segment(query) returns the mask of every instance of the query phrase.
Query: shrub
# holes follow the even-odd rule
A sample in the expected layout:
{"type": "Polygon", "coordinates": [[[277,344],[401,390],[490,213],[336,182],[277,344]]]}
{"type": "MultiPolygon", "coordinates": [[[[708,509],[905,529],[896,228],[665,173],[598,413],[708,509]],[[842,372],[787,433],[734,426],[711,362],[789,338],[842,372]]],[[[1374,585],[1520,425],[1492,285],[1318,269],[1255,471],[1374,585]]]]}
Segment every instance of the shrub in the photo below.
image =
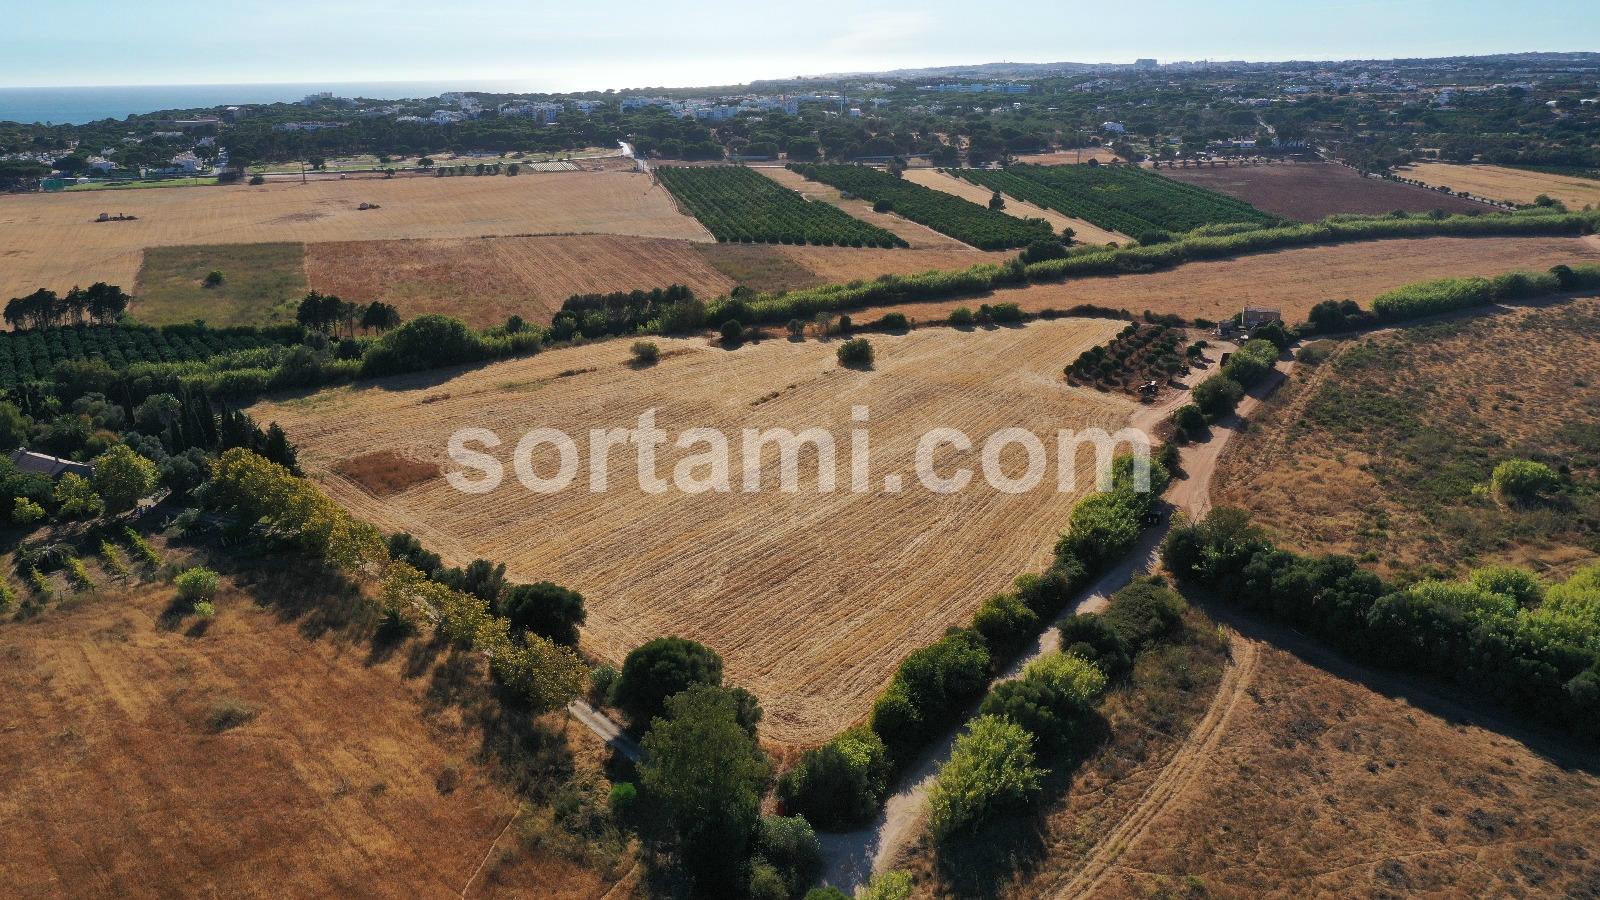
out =
{"type": "Polygon", "coordinates": [[[46,512],[42,506],[27,497],[16,497],[13,502],[11,517],[15,524],[23,526],[29,526],[45,518],[46,512]]]}
{"type": "Polygon", "coordinates": [[[796,318],[791,318],[786,326],[786,331],[792,339],[799,340],[804,340],[806,323],[800,319],[796,318]]]}
{"type": "Polygon", "coordinates": [[[1024,679],[1014,679],[1001,682],[985,698],[979,711],[982,715],[1003,718],[1020,726],[1032,734],[1043,747],[1055,747],[1065,743],[1070,736],[1075,720],[1055,690],[1043,681],[1024,679]]]}
{"type": "Polygon", "coordinates": [[[65,559],[65,567],[69,578],[79,590],[90,590],[94,588],[94,583],[80,558],[73,556],[65,559]]]}
{"type": "Polygon", "coordinates": [[[909,329],[910,324],[906,316],[900,313],[889,313],[881,317],[874,325],[876,329],[884,331],[904,331],[909,329]]]}
{"type": "Polygon", "coordinates": [[[971,627],[982,637],[994,656],[1001,657],[1012,655],[1039,631],[1040,617],[1014,594],[1002,593],[991,597],[982,604],[974,615],[971,627]]]}
{"type": "Polygon", "coordinates": [[[958,327],[970,327],[974,325],[976,320],[975,315],[971,309],[964,306],[961,306],[952,311],[948,318],[948,323],[953,326],[958,327]]]}
{"type": "Polygon", "coordinates": [[[1539,605],[1544,599],[1545,585],[1534,575],[1526,570],[1511,566],[1497,565],[1476,569],[1469,574],[1469,581],[1473,586],[1490,593],[1510,598],[1521,608],[1530,609],[1539,605]]]}
{"type": "Polygon", "coordinates": [[[1090,662],[1109,677],[1117,679],[1132,668],[1132,655],[1126,641],[1102,616],[1079,614],[1063,620],[1059,626],[1062,650],[1065,654],[1082,658],[1090,662]]]}
{"type": "Polygon", "coordinates": [[[218,270],[211,270],[205,277],[203,281],[203,286],[209,288],[214,288],[220,286],[225,280],[224,274],[218,270]]]}
{"type": "Polygon", "coordinates": [[[737,344],[743,340],[744,334],[744,326],[736,319],[730,319],[720,326],[719,333],[723,343],[729,345],[737,344]]]}
{"type": "Polygon", "coordinates": [[[433,369],[474,361],[484,357],[486,352],[481,339],[459,320],[444,315],[430,314],[417,317],[386,333],[371,346],[362,360],[360,371],[363,376],[377,376],[433,369]]]}
{"type": "Polygon", "coordinates": [[[1200,406],[1194,403],[1189,403],[1176,410],[1172,419],[1174,427],[1179,431],[1192,437],[1198,435],[1203,432],[1207,424],[1207,418],[1200,406]]]}
{"type": "Polygon", "coordinates": [[[940,770],[928,795],[929,827],[936,840],[943,841],[955,834],[979,825],[995,812],[1024,803],[1039,791],[1045,771],[1035,766],[1032,735],[1016,723],[991,715],[982,715],[972,721],[964,733],[958,737],[949,759],[940,770]]]}
{"type": "Polygon", "coordinates": [[[1491,488],[1495,494],[1505,500],[1525,502],[1535,501],[1542,495],[1554,490],[1560,485],[1559,475],[1546,464],[1530,460],[1512,459],[1503,462],[1496,466],[1491,477],[1491,488]]]}
{"type": "Polygon", "coordinates": [[[751,900],[787,900],[791,896],[788,883],[779,870],[763,858],[757,857],[751,862],[749,879],[746,889],[746,896],[751,900]]]}
{"type": "Polygon", "coordinates": [[[631,810],[637,801],[637,790],[634,784],[627,782],[619,782],[612,785],[608,800],[608,805],[614,816],[625,817],[631,810]]]}
{"type": "Polygon", "coordinates": [[[576,646],[578,641],[578,628],[586,619],[583,597],[579,593],[553,583],[547,581],[534,584],[513,586],[506,594],[501,606],[501,612],[509,621],[513,632],[530,631],[561,645],[576,646]]]}
{"type": "Polygon", "coordinates": [[[837,350],[837,358],[840,365],[852,368],[870,368],[874,361],[874,352],[871,344],[866,338],[855,338],[844,342],[837,350]]]}
{"type": "Polygon", "coordinates": [[[1193,389],[1192,399],[1209,421],[1213,422],[1232,414],[1244,394],[1242,385],[1223,374],[1215,374],[1202,381],[1193,389]]]}
{"type": "Polygon", "coordinates": [[[1045,684],[1057,693],[1062,703],[1079,713],[1089,710],[1105,690],[1108,677],[1094,663],[1082,657],[1063,652],[1053,652],[1042,656],[1028,665],[1024,672],[1024,680],[1045,684]]]}
{"type": "Polygon", "coordinates": [[[1022,261],[1026,264],[1064,258],[1069,254],[1063,242],[1053,240],[1038,240],[1030,243],[1021,254],[1022,261]]]}
{"type": "Polygon", "coordinates": [[[128,526],[124,530],[124,537],[136,554],[145,565],[153,569],[158,569],[163,564],[160,556],[141,534],[128,526]]]}
{"type": "Polygon", "coordinates": [[[255,174],[250,177],[248,182],[250,185],[255,186],[263,185],[265,182],[264,176],[260,174],[255,174]]]}
{"type": "Polygon", "coordinates": [[[1171,635],[1178,627],[1186,603],[1179,595],[1158,578],[1146,578],[1135,582],[1114,593],[1108,606],[1102,615],[1106,623],[1121,639],[1135,655],[1157,641],[1171,635]]]}
{"type": "Polygon", "coordinates": [[[821,829],[842,829],[867,821],[876,811],[887,793],[891,769],[883,741],[870,728],[858,727],[847,730],[820,747],[805,751],[796,765],[778,781],[777,794],[787,811],[801,815],[821,829]]]}
{"type": "Polygon", "coordinates": [[[660,359],[660,348],[656,343],[649,341],[635,341],[631,347],[631,355],[634,362],[641,365],[653,365],[660,359]]]}
{"type": "Polygon", "coordinates": [[[180,598],[186,602],[193,604],[212,599],[215,595],[220,583],[220,577],[216,572],[204,567],[193,567],[178,574],[174,580],[180,598]]]}
{"type": "Polygon", "coordinates": [[[636,727],[645,727],[665,710],[665,699],[696,684],[720,685],[722,678],[722,661],[719,655],[699,643],[675,636],[668,636],[649,641],[627,654],[613,693],[613,703],[628,713],[636,727]]]}
{"type": "Polygon", "coordinates": [[[855,900],[909,900],[913,890],[913,883],[909,873],[891,870],[874,875],[865,886],[858,890],[855,900]]]}
{"type": "Polygon", "coordinates": [[[874,706],[871,724],[898,765],[908,762],[927,739],[955,718],[964,704],[978,695],[987,680],[991,657],[981,637],[969,630],[953,629],[938,641],[914,652],[902,662],[890,684],[874,706]]]}
{"type": "Polygon", "coordinates": [[[807,820],[799,816],[764,816],[761,821],[757,843],[758,853],[780,873],[787,888],[784,897],[794,896],[814,882],[821,873],[823,864],[822,847],[807,820]]]}

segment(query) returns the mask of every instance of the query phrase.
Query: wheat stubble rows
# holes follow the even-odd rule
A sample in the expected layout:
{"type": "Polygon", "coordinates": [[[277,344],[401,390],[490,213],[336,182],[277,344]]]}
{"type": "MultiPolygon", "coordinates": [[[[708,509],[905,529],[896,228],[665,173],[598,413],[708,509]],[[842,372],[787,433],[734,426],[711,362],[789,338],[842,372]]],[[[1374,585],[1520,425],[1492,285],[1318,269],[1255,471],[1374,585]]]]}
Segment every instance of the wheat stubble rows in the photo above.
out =
{"type": "MultiPolygon", "coordinates": [[[[1060,368],[1089,346],[1109,339],[1121,323],[1103,320],[1057,320],[1019,328],[969,332],[937,328],[872,338],[878,358],[874,371],[841,370],[834,360],[835,343],[768,341],[731,351],[696,340],[663,341],[663,361],[640,370],[627,365],[627,343],[615,341],[484,367],[445,381],[402,377],[372,388],[338,390],[257,408],[258,419],[279,421],[301,448],[301,461],[342,503],[386,528],[410,531],[457,564],[479,557],[506,562],[515,580],[552,579],[585,593],[589,614],[582,641],[587,651],[612,663],[649,638],[673,633],[705,642],[726,658],[728,680],[756,692],[766,708],[765,735],[785,744],[818,743],[862,716],[900,658],[967,618],[980,602],[1021,572],[1041,568],[1076,499],[1090,486],[1086,468],[1075,491],[1056,491],[1054,433],[1060,428],[1121,427],[1133,407],[1121,400],[1064,385],[1060,368]],[[649,408],[673,441],[687,427],[719,428],[733,443],[732,493],[642,492],[631,447],[613,450],[606,493],[590,492],[586,454],[572,488],[556,494],[531,495],[512,477],[511,447],[529,427],[561,427],[585,450],[589,428],[629,428],[649,408]],[[1051,452],[1045,488],[1013,496],[981,486],[942,496],[920,488],[913,470],[916,442],[929,428],[960,427],[977,442],[998,429],[1021,426],[1042,435],[1051,452]],[[464,495],[437,477],[380,500],[332,470],[350,458],[382,449],[458,471],[445,453],[448,435],[463,427],[490,427],[505,441],[495,454],[506,465],[506,483],[488,495],[464,495]],[[768,486],[756,494],[740,492],[739,430],[814,427],[832,432],[839,444],[837,490],[817,492],[815,457],[806,455],[797,494],[775,490],[777,449],[768,445],[762,461],[768,486]],[[850,492],[849,442],[852,427],[869,429],[872,492],[850,492]],[[890,473],[902,476],[906,489],[896,495],[876,489],[890,473]],[[850,418],[858,404],[871,412],[865,427],[850,418]]],[[[937,459],[941,475],[961,465],[978,469],[978,453],[945,448],[937,459]]],[[[659,469],[669,479],[675,463],[703,446],[680,450],[662,448],[659,469]]],[[[547,447],[533,457],[542,474],[554,473],[557,455],[547,447]]],[[[1021,451],[1004,456],[1007,474],[1023,471],[1021,451]]]]}

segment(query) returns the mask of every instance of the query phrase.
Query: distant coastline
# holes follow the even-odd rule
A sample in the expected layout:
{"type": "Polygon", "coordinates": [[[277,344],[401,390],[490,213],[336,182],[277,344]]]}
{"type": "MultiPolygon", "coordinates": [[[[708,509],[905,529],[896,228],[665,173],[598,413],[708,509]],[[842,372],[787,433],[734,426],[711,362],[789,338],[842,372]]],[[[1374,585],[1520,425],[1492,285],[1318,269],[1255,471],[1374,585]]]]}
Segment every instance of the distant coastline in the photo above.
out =
{"type": "Polygon", "coordinates": [[[0,122],[80,124],[170,109],[186,109],[241,104],[259,104],[296,101],[313,92],[330,91],[340,96],[392,99],[430,97],[449,90],[536,91],[540,88],[519,82],[463,81],[459,82],[362,82],[340,83],[314,82],[295,84],[174,85],[0,88],[0,122]]]}

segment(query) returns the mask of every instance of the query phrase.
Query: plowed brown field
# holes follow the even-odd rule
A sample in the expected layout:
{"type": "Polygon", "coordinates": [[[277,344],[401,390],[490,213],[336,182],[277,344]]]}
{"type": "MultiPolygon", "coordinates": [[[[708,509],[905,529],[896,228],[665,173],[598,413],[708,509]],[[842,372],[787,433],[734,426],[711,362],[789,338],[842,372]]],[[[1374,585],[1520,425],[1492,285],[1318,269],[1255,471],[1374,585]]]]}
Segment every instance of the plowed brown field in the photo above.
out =
{"type": "Polygon", "coordinates": [[[196,244],[375,240],[553,233],[604,233],[711,240],[699,222],[679,213],[669,195],[643,175],[624,172],[571,172],[506,176],[331,180],[258,186],[204,187],[0,196],[0,300],[45,287],[59,290],[100,280],[132,286],[145,247],[196,244]],[[94,222],[100,212],[135,214],[137,221],[94,222]],[[379,204],[379,209],[359,210],[362,202],[379,204]]]}
{"type": "Polygon", "coordinates": [[[1268,212],[1298,221],[1317,221],[1328,215],[1345,213],[1382,214],[1398,209],[1413,213],[1442,209],[1448,212],[1481,212],[1491,210],[1484,204],[1406,184],[1363,176],[1350,168],[1332,163],[1311,162],[1224,168],[1161,168],[1161,175],[1235,197],[1268,212]]]}
{"type": "MultiPolygon", "coordinates": [[[[1042,567],[1088,477],[1073,491],[1057,491],[1054,465],[1039,490],[1005,495],[982,482],[956,494],[934,495],[917,481],[911,464],[920,435],[937,426],[960,427],[979,444],[996,429],[1023,426],[1044,437],[1053,461],[1056,428],[1121,427],[1135,407],[1123,400],[1063,385],[1060,368],[1089,346],[1107,340],[1122,323],[1102,320],[1058,320],[1018,328],[965,332],[939,328],[871,338],[878,354],[875,370],[847,370],[835,364],[833,342],[768,341],[731,351],[696,340],[662,340],[663,362],[645,370],[629,367],[627,342],[613,341],[481,368],[450,378],[419,376],[256,407],[254,416],[282,424],[300,448],[300,461],[340,502],[387,529],[410,531],[457,564],[481,557],[505,562],[516,580],[551,579],[581,591],[587,599],[586,650],[613,663],[645,640],[671,633],[703,641],[725,656],[728,680],[756,692],[766,709],[763,734],[786,745],[818,743],[862,717],[900,659],[968,617],[982,600],[1022,572],[1042,567]],[[527,428],[559,427],[587,449],[590,428],[628,428],[650,408],[671,440],[689,427],[712,427],[730,436],[733,493],[645,492],[638,486],[631,447],[612,451],[609,491],[591,492],[588,462],[566,491],[531,494],[511,475],[492,494],[465,494],[436,478],[380,500],[336,473],[343,461],[381,449],[470,474],[446,455],[447,438],[461,427],[492,428],[505,443],[496,451],[503,464],[527,428]],[[839,441],[838,486],[833,493],[817,492],[816,453],[803,453],[797,494],[776,489],[776,447],[765,448],[763,491],[742,493],[741,428],[825,428],[839,441]],[[870,410],[871,492],[851,492],[850,437],[853,404],[870,410]],[[878,489],[890,473],[904,479],[899,494],[878,489]]],[[[944,448],[935,467],[942,474],[978,464],[978,453],[944,448]]],[[[659,471],[669,473],[697,446],[660,450],[659,471]]],[[[546,446],[533,460],[545,476],[556,470],[556,451],[546,446]]],[[[1003,458],[1009,474],[1023,469],[1022,453],[1003,458]]]]}

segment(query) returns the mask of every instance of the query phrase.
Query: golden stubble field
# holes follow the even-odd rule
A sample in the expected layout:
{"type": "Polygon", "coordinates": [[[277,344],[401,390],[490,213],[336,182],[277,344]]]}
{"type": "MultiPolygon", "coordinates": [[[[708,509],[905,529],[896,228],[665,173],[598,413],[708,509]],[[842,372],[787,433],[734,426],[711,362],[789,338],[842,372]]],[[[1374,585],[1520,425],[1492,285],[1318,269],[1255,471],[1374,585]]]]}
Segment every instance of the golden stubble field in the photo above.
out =
{"type": "Polygon", "coordinates": [[[1508,200],[1520,203],[1532,203],[1538,195],[1545,194],[1575,210],[1588,206],[1600,205],[1600,180],[1489,165],[1436,163],[1427,162],[1401,168],[1399,173],[1435,186],[1445,186],[1455,190],[1467,190],[1473,194],[1495,200],[1508,200]]]}
{"type": "MultiPolygon", "coordinates": [[[[1020,218],[1038,218],[1046,220],[1057,233],[1068,227],[1074,229],[1077,242],[1095,244],[1127,241],[1127,236],[1097,226],[1084,220],[1069,217],[1058,212],[1025,202],[1009,195],[1004,195],[1006,203],[1004,212],[1020,218]]],[[[926,187],[955,195],[980,205],[987,206],[993,191],[935,169],[907,169],[902,176],[907,180],[926,187]]]]}
{"type": "MultiPolygon", "coordinates": [[[[652,369],[629,366],[627,341],[615,341],[489,366],[448,378],[412,377],[257,406],[256,418],[281,423],[300,448],[300,461],[341,503],[386,529],[410,531],[456,564],[480,557],[505,562],[514,581],[555,580],[587,597],[584,650],[614,664],[651,637],[676,634],[704,642],[725,656],[729,681],[756,692],[765,707],[764,735],[789,746],[819,743],[863,716],[901,658],[968,618],[980,602],[1019,574],[1043,567],[1088,477],[1072,492],[1056,491],[1054,437],[1057,428],[1122,427],[1134,405],[1062,383],[1061,368],[1083,350],[1112,336],[1122,324],[1106,320],[1060,320],[1016,328],[966,332],[940,328],[872,338],[878,356],[874,371],[840,369],[833,342],[771,340],[730,351],[696,340],[662,340],[663,360],[652,369]],[[560,427],[587,449],[589,428],[631,428],[641,412],[652,410],[672,441],[690,426],[722,429],[733,443],[732,493],[643,493],[634,474],[635,453],[626,447],[611,451],[609,492],[590,492],[588,453],[580,453],[580,477],[563,493],[534,495],[512,477],[511,448],[528,428],[560,427]],[[1022,494],[1003,494],[980,483],[967,491],[939,496],[922,488],[912,471],[916,445],[923,432],[942,425],[962,428],[978,443],[998,428],[1025,427],[1047,438],[1048,474],[1044,487],[1022,494]],[[464,473],[445,453],[451,432],[468,427],[493,429],[505,443],[496,451],[508,478],[495,492],[472,496],[435,477],[380,500],[334,471],[349,459],[386,451],[464,473]],[[803,454],[799,493],[775,490],[777,450],[769,444],[763,457],[767,490],[741,492],[740,429],[814,427],[829,430],[839,443],[838,490],[818,493],[814,452],[803,454]],[[849,436],[855,404],[869,408],[872,493],[850,492],[849,436]],[[905,488],[897,495],[876,490],[889,473],[902,476],[905,488]]],[[[978,453],[943,448],[936,468],[978,467],[978,453]]],[[[556,471],[556,453],[546,446],[534,458],[544,476],[556,471]]],[[[659,467],[666,474],[689,452],[667,446],[659,467]]],[[[1025,468],[1015,447],[1002,461],[1008,474],[1025,468]]]]}
{"type": "Polygon", "coordinates": [[[461,238],[488,235],[603,233],[709,241],[711,236],[697,221],[680,213],[664,188],[652,186],[647,176],[628,172],[572,172],[507,176],[329,180],[281,184],[0,196],[0,300],[45,287],[58,290],[102,280],[132,286],[145,247],[199,244],[461,238]],[[135,214],[137,221],[95,222],[100,212],[135,214]],[[361,203],[378,203],[379,209],[359,210],[361,203]]]}

